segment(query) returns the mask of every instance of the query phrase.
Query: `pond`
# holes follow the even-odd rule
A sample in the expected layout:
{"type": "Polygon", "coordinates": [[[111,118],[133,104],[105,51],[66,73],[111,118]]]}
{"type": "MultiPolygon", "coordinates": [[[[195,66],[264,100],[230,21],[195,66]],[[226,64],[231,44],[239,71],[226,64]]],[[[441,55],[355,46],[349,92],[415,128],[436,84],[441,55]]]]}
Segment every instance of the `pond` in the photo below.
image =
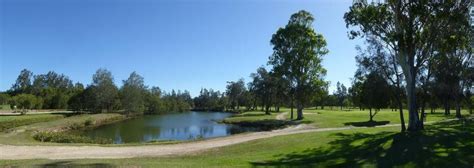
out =
{"type": "Polygon", "coordinates": [[[225,136],[245,131],[249,131],[234,125],[224,124],[216,122],[218,121],[231,116],[231,113],[219,112],[186,112],[182,113],[177,113],[158,115],[146,115],[136,118],[107,125],[91,130],[85,131],[83,135],[93,138],[104,138],[111,139],[118,144],[124,143],[145,142],[167,140],[187,140],[225,136]]]}

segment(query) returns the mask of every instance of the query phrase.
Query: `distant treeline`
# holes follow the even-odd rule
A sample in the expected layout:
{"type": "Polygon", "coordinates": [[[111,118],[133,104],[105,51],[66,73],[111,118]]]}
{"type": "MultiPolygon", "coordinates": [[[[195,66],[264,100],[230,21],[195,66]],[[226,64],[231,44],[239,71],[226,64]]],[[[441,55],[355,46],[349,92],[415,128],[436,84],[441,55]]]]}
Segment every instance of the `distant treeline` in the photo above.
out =
{"type": "Polygon", "coordinates": [[[159,113],[189,111],[193,106],[193,101],[188,91],[179,91],[164,92],[158,87],[147,88],[144,84],[143,78],[135,72],[131,73],[130,77],[123,81],[123,85],[120,89],[115,85],[113,76],[111,72],[105,69],[98,69],[92,78],[93,80],[92,84],[85,86],[79,82],[74,84],[67,76],[51,71],[46,74],[34,75],[31,71],[24,69],[21,72],[12,88],[4,93],[0,93],[0,104],[8,104],[14,109],[25,111],[29,109],[67,109],[75,111],[90,112],[96,113],[105,112],[122,112],[126,114],[141,114],[145,113],[154,114],[159,113]]]}

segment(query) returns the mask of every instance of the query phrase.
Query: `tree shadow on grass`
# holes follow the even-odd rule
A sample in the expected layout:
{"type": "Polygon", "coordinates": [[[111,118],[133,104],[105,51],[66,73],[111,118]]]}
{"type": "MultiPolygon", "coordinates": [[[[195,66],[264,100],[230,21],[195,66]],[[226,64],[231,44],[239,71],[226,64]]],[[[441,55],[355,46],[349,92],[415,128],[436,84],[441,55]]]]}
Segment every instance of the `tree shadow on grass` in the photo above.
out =
{"type": "Polygon", "coordinates": [[[373,127],[383,125],[389,124],[391,122],[389,121],[367,121],[363,122],[348,122],[343,124],[346,126],[363,127],[373,127]]]}
{"type": "Polygon", "coordinates": [[[317,148],[308,149],[301,152],[288,154],[281,156],[274,156],[279,159],[256,162],[250,162],[255,167],[265,166],[280,167],[362,167],[366,166],[381,167],[394,167],[401,166],[424,167],[467,167],[472,168],[474,164],[474,123],[465,124],[455,121],[448,123],[444,123],[431,126],[429,129],[419,133],[405,133],[381,132],[372,134],[366,133],[336,133],[331,135],[337,138],[325,146],[317,148]]]}
{"type": "Polygon", "coordinates": [[[70,161],[55,161],[55,162],[38,165],[35,166],[40,167],[48,168],[61,167],[87,167],[96,168],[100,168],[117,167],[109,164],[99,163],[83,164],[79,164],[73,163],[70,161]]]}
{"type": "Polygon", "coordinates": [[[266,114],[263,112],[261,113],[243,113],[236,116],[238,117],[242,117],[257,116],[266,116],[270,114],[266,114]]]}
{"type": "Polygon", "coordinates": [[[253,128],[258,128],[260,132],[261,131],[268,131],[270,130],[283,128],[290,125],[295,125],[298,123],[291,121],[282,120],[272,119],[263,119],[265,120],[246,121],[233,122],[229,124],[237,125],[244,128],[248,127],[253,128]]]}

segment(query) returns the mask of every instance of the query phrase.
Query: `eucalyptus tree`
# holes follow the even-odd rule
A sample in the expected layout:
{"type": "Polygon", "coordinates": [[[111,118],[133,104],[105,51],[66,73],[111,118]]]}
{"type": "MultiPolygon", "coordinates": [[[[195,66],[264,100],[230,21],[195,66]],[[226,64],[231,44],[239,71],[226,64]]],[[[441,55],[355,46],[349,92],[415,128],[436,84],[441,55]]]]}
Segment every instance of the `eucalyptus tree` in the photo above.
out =
{"type": "MultiPolygon", "coordinates": [[[[436,70],[435,73],[436,82],[440,84],[439,90],[441,90],[443,94],[445,102],[445,113],[449,113],[449,103],[447,100],[453,99],[456,107],[456,115],[459,119],[461,116],[461,104],[465,96],[466,90],[471,89],[474,75],[473,68],[474,70],[472,55],[471,38],[466,34],[471,34],[472,32],[471,28],[467,19],[462,20],[450,20],[446,26],[446,30],[440,33],[440,41],[437,46],[437,52],[433,62],[436,70]]],[[[463,13],[455,11],[451,13],[463,13]]],[[[456,9],[460,11],[464,9],[456,9]]]]}
{"type": "Polygon", "coordinates": [[[252,82],[250,84],[250,88],[256,97],[256,98],[260,100],[262,108],[263,111],[263,108],[266,114],[270,114],[269,110],[272,104],[273,104],[273,100],[275,97],[275,91],[277,82],[271,74],[271,73],[267,71],[264,67],[259,67],[256,73],[253,73],[249,76],[252,78],[252,82]]]}
{"type": "Polygon", "coordinates": [[[15,95],[15,94],[28,93],[30,92],[32,84],[33,72],[30,71],[26,69],[23,69],[20,73],[16,80],[16,81],[11,88],[11,92],[15,95]]]}
{"type": "Polygon", "coordinates": [[[359,28],[350,31],[351,38],[362,36],[374,38],[381,42],[395,55],[398,65],[400,66],[405,78],[407,99],[407,103],[409,112],[409,121],[408,130],[413,131],[421,130],[423,126],[417,110],[416,91],[417,76],[421,67],[426,66],[426,62],[432,57],[431,53],[440,33],[445,30],[449,20],[454,20],[458,19],[456,14],[463,11],[458,9],[467,9],[469,0],[449,1],[433,1],[427,0],[413,1],[389,0],[382,3],[368,3],[365,1],[357,1],[350,7],[350,11],[346,13],[344,17],[348,26],[355,26],[359,28]],[[448,7],[450,10],[443,10],[448,7]]]}
{"type": "Polygon", "coordinates": [[[273,46],[273,53],[270,57],[268,64],[273,66],[273,71],[278,74],[279,74],[290,83],[289,88],[294,91],[291,92],[296,103],[297,111],[297,119],[299,120],[303,119],[303,107],[310,102],[313,97],[312,95],[323,88],[326,83],[323,79],[327,71],[322,66],[322,57],[328,53],[327,44],[324,38],[321,34],[316,33],[312,26],[314,18],[309,12],[302,10],[291,16],[289,22],[285,27],[281,28],[272,36],[271,43],[273,46]]]}
{"type": "Polygon", "coordinates": [[[131,113],[139,114],[144,112],[145,110],[145,98],[147,91],[147,87],[144,83],[144,78],[137,73],[136,72],[132,72],[129,77],[128,79],[123,81],[123,85],[120,91],[121,93],[121,103],[124,110],[127,115],[131,113]]]}
{"type": "Polygon", "coordinates": [[[237,109],[237,110],[239,109],[241,104],[238,104],[241,102],[238,100],[242,99],[243,95],[246,90],[245,83],[243,79],[239,79],[239,80],[235,82],[233,81],[227,82],[228,84],[226,87],[226,94],[229,100],[229,104],[230,106],[233,110],[237,109]]]}
{"type": "Polygon", "coordinates": [[[347,98],[348,96],[347,89],[344,85],[339,82],[337,82],[336,87],[336,92],[334,94],[337,98],[338,104],[338,106],[339,104],[341,111],[344,105],[344,102],[347,98]]]}
{"type": "Polygon", "coordinates": [[[114,82],[114,79],[111,72],[105,69],[98,69],[94,75],[92,81],[93,81],[91,87],[94,89],[91,89],[92,93],[94,97],[95,103],[94,111],[99,112],[100,112],[105,109],[109,112],[116,108],[117,104],[119,104],[118,89],[114,82]]]}

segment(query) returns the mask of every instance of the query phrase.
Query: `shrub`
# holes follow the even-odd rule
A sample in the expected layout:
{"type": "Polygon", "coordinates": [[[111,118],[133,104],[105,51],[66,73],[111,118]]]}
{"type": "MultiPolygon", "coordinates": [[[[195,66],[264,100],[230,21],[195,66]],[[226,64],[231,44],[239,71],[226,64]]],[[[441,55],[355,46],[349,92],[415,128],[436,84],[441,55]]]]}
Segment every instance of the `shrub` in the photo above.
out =
{"type": "Polygon", "coordinates": [[[114,142],[110,139],[100,138],[92,139],[88,137],[77,135],[70,134],[65,132],[38,132],[34,134],[33,138],[38,141],[42,142],[46,142],[67,143],[88,143],[105,144],[109,144],[114,142]]]}
{"type": "Polygon", "coordinates": [[[77,130],[82,128],[84,126],[82,124],[75,122],[71,124],[69,124],[68,129],[73,130],[77,130]]]}
{"type": "Polygon", "coordinates": [[[94,124],[94,122],[92,118],[89,118],[84,122],[84,126],[87,126],[85,127],[90,126],[94,124]]]}

